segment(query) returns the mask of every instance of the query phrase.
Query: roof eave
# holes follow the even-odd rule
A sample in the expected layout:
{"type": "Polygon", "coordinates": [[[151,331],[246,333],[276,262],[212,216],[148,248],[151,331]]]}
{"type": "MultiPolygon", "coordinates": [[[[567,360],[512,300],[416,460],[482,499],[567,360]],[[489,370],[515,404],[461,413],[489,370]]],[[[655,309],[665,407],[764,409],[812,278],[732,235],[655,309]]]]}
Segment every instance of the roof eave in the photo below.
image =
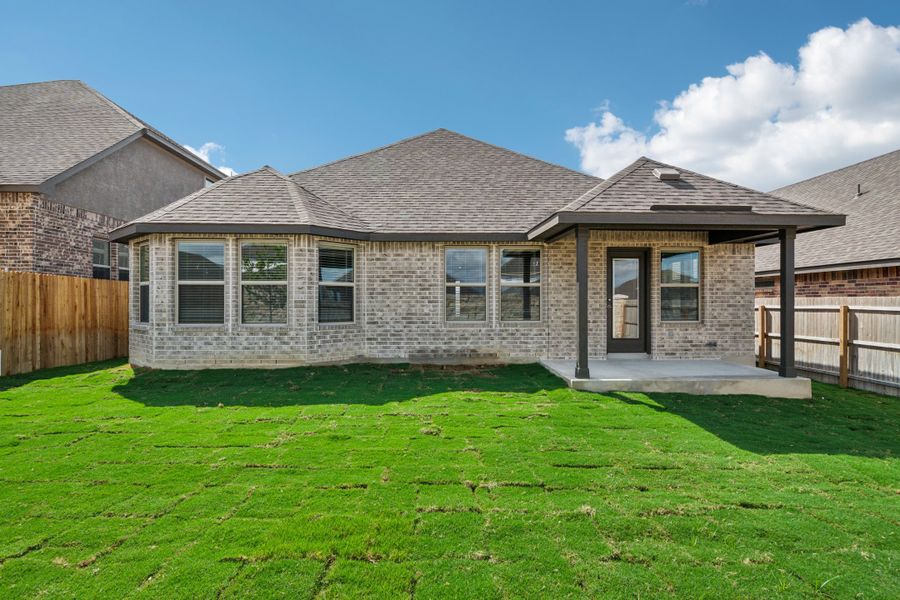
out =
{"type": "Polygon", "coordinates": [[[744,212],[695,212],[681,211],[665,212],[661,211],[649,212],[598,212],[594,213],[571,211],[559,211],[530,230],[527,235],[529,240],[542,240],[554,237],[576,225],[587,225],[592,228],[615,229],[705,230],[727,229],[746,230],[773,230],[788,227],[796,227],[799,232],[845,225],[846,215],[830,214],[803,214],[799,213],[777,214],[748,213],[744,212]]]}

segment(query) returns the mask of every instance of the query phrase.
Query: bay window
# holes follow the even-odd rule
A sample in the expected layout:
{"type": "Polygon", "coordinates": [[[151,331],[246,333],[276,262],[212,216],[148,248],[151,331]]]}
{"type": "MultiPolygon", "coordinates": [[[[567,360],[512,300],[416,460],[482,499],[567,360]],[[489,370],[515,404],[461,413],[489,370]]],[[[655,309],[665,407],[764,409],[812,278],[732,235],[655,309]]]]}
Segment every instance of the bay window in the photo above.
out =
{"type": "Polygon", "coordinates": [[[486,250],[482,248],[445,248],[445,317],[447,321],[486,321],[486,250]]]}
{"type": "Polygon", "coordinates": [[[354,263],[354,252],[353,248],[321,246],[318,251],[318,322],[323,323],[350,323],[354,321],[355,274],[354,263]]]}
{"type": "Polygon", "coordinates": [[[177,316],[179,324],[224,324],[224,243],[216,241],[178,242],[177,275],[177,316]]]}
{"type": "Polygon", "coordinates": [[[257,242],[241,243],[241,318],[243,324],[287,324],[287,246],[283,243],[257,242]]]}
{"type": "Polygon", "coordinates": [[[500,313],[502,321],[540,321],[541,273],[540,250],[534,249],[509,249],[502,251],[500,273],[500,313]]]}
{"type": "Polygon", "coordinates": [[[661,251],[660,287],[661,315],[662,321],[684,321],[695,322],[700,320],[700,250],[677,250],[675,251],[661,251]]]}

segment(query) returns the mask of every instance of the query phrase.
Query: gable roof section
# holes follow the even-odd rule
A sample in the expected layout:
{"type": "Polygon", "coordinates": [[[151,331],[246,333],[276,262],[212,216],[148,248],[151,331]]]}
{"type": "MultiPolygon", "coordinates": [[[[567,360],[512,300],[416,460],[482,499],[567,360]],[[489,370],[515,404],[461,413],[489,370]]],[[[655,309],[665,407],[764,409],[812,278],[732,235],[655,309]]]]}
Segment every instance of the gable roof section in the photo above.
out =
{"type": "MultiPolygon", "coordinates": [[[[900,263],[900,149],[877,157],[774,190],[773,195],[847,215],[847,223],[844,227],[813,232],[797,238],[795,259],[797,268],[812,270],[825,266],[856,265],[879,263],[900,263]],[[857,184],[861,186],[862,194],[856,198],[857,184]]],[[[766,247],[757,251],[756,272],[775,272],[778,268],[778,249],[766,247]]]]}
{"type": "Polygon", "coordinates": [[[248,226],[258,233],[289,233],[307,232],[327,235],[337,230],[352,237],[354,232],[363,237],[370,229],[369,225],[357,217],[350,215],[311,193],[271,167],[265,166],[257,170],[225,179],[131,222],[114,231],[112,235],[113,239],[123,239],[146,232],[206,232],[225,233],[246,230],[248,226]]]}
{"type": "Polygon", "coordinates": [[[642,157],[578,197],[529,232],[531,239],[549,237],[576,224],[586,224],[651,228],[655,225],[670,227],[680,225],[689,228],[693,225],[758,229],[797,226],[801,230],[841,224],[843,216],[760,192],[647,158],[642,157]],[[653,174],[654,169],[676,169],[681,174],[676,180],[661,180],[653,174]]]}
{"type": "Polygon", "coordinates": [[[348,212],[361,216],[377,230],[384,233],[513,233],[524,234],[528,228],[597,184],[600,179],[489,144],[443,129],[439,129],[382,148],[293,174],[291,178],[314,193],[348,212]]]}
{"type": "Polygon", "coordinates": [[[73,174],[107,152],[117,149],[139,137],[145,136],[217,179],[224,177],[222,173],[163,134],[146,124],[80,81],[52,81],[0,87],[0,187],[37,187],[73,174]]]}

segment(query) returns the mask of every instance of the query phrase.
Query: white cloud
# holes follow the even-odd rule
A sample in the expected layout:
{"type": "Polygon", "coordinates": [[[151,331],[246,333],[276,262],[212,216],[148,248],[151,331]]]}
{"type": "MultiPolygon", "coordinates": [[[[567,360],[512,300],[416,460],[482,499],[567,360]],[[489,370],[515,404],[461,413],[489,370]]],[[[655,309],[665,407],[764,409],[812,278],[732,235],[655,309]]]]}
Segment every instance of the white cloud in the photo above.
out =
{"type": "Polygon", "coordinates": [[[830,27],[814,32],[800,49],[798,66],[777,63],[763,53],[727,67],[727,76],[707,77],[678,94],[671,102],[662,102],[653,116],[654,128],[640,132],[606,109],[596,122],[567,130],[565,138],[580,150],[582,169],[605,178],[643,154],[740,184],[766,190],[822,173],[900,147],[900,27],[882,27],[863,19],[845,29],[830,27]]]}
{"type": "MultiPolygon", "coordinates": [[[[225,147],[214,142],[206,142],[198,149],[188,145],[183,145],[187,150],[209,163],[213,165],[213,161],[210,155],[222,155],[219,157],[224,158],[224,153],[225,147]]],[[[226,166],[216,166],[216,168],[228,176],[236,175],[238,171],[226,166]]]]}

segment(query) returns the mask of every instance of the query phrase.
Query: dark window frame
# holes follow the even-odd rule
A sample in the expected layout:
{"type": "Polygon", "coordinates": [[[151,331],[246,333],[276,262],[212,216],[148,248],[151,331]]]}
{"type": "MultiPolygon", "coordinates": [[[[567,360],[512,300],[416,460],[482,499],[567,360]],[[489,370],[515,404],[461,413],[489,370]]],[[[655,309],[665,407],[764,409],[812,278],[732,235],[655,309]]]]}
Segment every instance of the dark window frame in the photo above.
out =
{"type": "Polygon", "coordinates": [[[150,247],[148,243],[144,243],[136,246],[138,258],[138,278],[137,282],[138,290],[138,323],[149,323],[151,315],[150,307],[152,307],[150,281],[151,276],[150,261],[150,247]],[[143,256],[146,251],[147,255],[147,267],[146,280],[143,271],[143,256]],[[144,293],[146,296],[146,318],[144,311],[144,293]]]}
{"type": "Polygon", "coordinates": [[[665,323],[676,324],[698,324],[703,322],[703,295],[702,291],[703,279],[703,253],[701,248],[697,247],[667,247],[660,249],[659,260],[659,283],[660,293],[659,297],[660,307],[660,321],[665,323]],[[663,304],[663,295],[662,290],[665,288],[688,288],[697,290],[697,319],[666,319],[663,304]],[[688,253],[697,253],[697,283],[664,283],[662,277],[664,255],[685,254],[688,253]]]}
{"type": "Polygon", "coordinates": [[[542,313],[543,309],[543,255],[542,248],[538,246],[508,246],[499,248],[499,261],[497,273],[499,300],[499,318],[502,323],[540,323],[543,319],[542,313]],[[525,288],[538,289],[538,308],[536,318],[527,319],[521,318],[516,319],[504,318],[503,307],[503,288],[525,288]],[[537,271],[538,282],[503,282],[503,260],[506,252],[532,252],[537,253],[539,267],[537,271]]]}

